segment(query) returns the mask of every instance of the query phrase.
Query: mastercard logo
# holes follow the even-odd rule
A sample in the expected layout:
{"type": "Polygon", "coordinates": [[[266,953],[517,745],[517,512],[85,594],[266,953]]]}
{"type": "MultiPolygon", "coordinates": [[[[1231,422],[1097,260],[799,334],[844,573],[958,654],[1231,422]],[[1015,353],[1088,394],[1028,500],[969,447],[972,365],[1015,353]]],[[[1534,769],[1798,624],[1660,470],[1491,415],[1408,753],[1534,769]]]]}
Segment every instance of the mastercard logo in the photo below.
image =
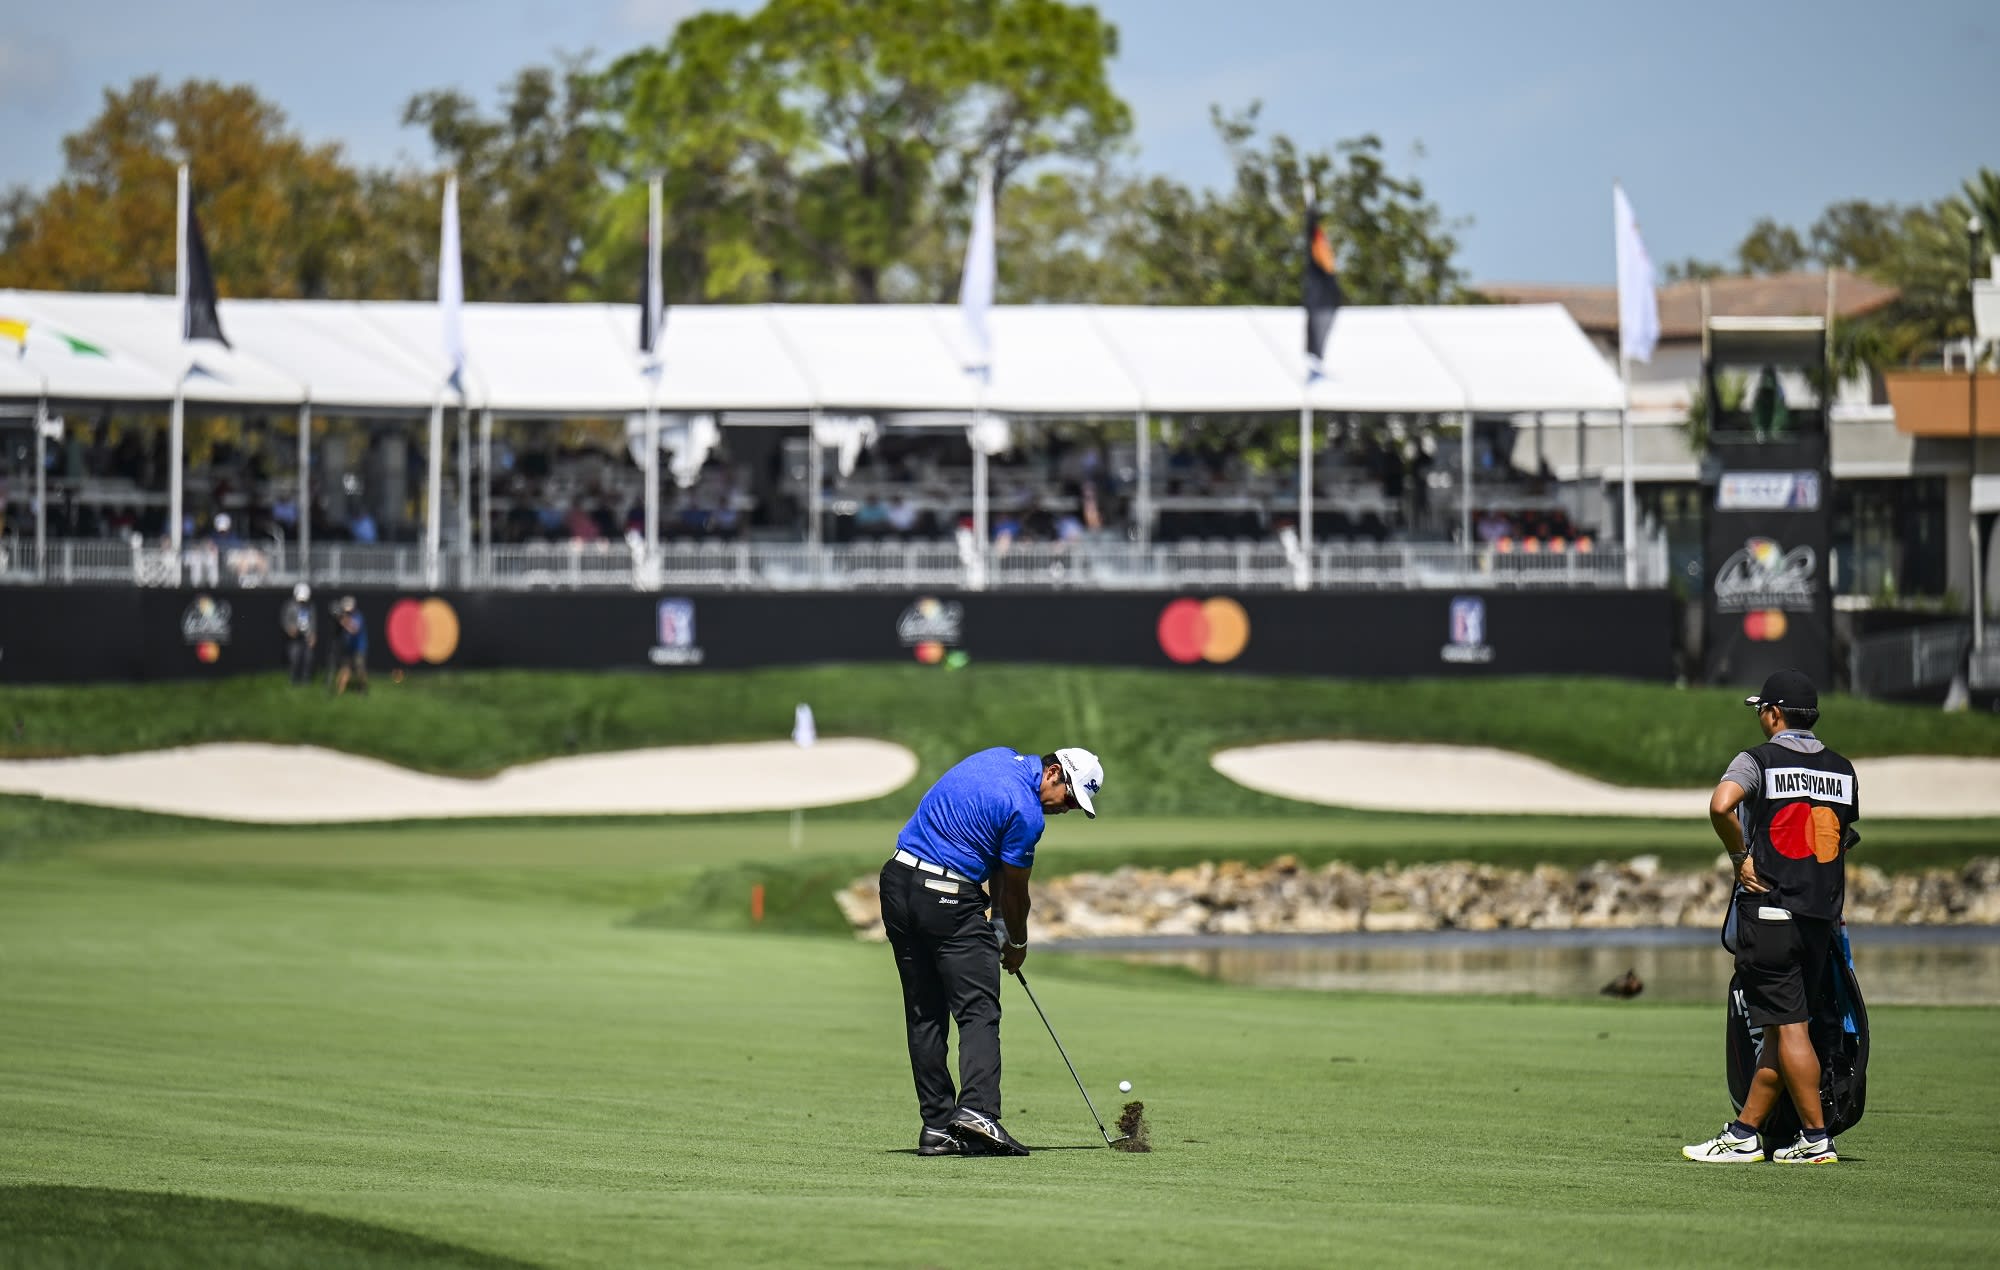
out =
{"type": "Polygon", "coordinates": [[[1189,598],[1176,599],[1165,606],[1158,619],[1157,636],[1161,649],[1169,659],[1182,665],[1202,661],[1219,664],[1232,661],[1242,653],[1248,642],[1250,625],[1246,611],[1237,601],[1223,596],[1202,601],[1189,598]]]}
{"type": "Polygon", "coordinates": [[[1762,609],[1746,612],[1743,619],[1743,630],[1748,639],[1764,642],[1774,642],[1784,639],[1788,629],[1788,619],[1781,609],[1762,609]]]}
{"type": "Polygon", "coordinates": [[[386,626],[387,641],[391,652],[401,663],[413,665],[420,662],[440,665],[454,654],[459,644],[460,624],[454,609],[446,601],[434,597],[420,601],[407,598],[398,602],[389,610],[386,626]]]}
{"type": "Polygon", "coordinates": [[[1830,863],[1839,857],[1842,834],[1838,816],[1831,808],[1800,802],[1781,807],[1773,816],[1769,832],[1772,845],[1779,854],[1791,859],[1813,858],[1820,863],[1830,863]]]}

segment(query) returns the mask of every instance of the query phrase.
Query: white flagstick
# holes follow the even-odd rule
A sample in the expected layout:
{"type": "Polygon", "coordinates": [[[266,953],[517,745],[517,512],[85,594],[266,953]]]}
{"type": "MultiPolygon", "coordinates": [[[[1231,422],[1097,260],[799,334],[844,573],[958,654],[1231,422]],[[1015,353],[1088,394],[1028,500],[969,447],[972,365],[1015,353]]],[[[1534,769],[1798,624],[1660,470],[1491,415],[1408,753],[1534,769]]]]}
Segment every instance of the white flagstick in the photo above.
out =
{"type": "MultiPolygon", "coordinates": [[[[801,703],[795,707],[795,721],[791,739],[803,750],[811,748],[817,741],[816,725],[810,704],[801,703]]],[[[791,812],[790,845],[793,850],[801,850],[804,840],[804,826],[803,809],[796,808],[791,812]]]]}

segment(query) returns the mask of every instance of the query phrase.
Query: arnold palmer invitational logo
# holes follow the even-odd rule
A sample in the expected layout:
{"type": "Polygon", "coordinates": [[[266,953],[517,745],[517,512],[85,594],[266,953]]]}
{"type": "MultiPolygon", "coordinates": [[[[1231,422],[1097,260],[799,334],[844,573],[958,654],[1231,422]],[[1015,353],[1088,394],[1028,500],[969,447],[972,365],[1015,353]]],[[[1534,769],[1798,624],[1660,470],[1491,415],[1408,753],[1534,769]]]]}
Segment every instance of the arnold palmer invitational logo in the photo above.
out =
{"type": "Polygon", "coordinates": [[[194,648],[197,658],[204,663],[213,663],[219,660],[221,646],[229,643],[232,635],[232,613],[230,604],[225,600],[217,600],[205,594],[196,597],[184,611],[181,621],[181,631],[184,643],[194,648]]]}
{"type": "Polygon", "coordinates": [[[917,660],[926,664],[936,664],[944,660],[948,650],[962,644],[964,617],[962,604],[956,601],[942,601],[934,597],[920,597],[901,613],[897,622],[898,640],[904,647],[914,649],[917,660]]]}
{"type": "Polygon", "coordinates": [[[1755,610],[1809,611],[1813,608],[1817,557],[1812,547],[1801,545],[1788,551],[1776,540],[1763,537],[1747,538],[1743,547],[1726,558],[1715,575],[1713,590],[1719,612],[1743,613],[1755,610]]]}

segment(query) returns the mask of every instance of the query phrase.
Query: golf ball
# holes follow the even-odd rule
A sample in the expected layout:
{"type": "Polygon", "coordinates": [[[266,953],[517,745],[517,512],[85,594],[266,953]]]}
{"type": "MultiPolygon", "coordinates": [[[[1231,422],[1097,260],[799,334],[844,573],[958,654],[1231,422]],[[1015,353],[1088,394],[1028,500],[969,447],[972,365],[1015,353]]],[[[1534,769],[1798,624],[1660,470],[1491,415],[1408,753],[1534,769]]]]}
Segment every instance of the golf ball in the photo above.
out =
{"type": "Polygon", "coordinates": [[[1132,1087],[1132,1083],[1128,1080],[1119,1081],[1119,1089],[1121,1093],[1131,1092],[1132,1087]]]}

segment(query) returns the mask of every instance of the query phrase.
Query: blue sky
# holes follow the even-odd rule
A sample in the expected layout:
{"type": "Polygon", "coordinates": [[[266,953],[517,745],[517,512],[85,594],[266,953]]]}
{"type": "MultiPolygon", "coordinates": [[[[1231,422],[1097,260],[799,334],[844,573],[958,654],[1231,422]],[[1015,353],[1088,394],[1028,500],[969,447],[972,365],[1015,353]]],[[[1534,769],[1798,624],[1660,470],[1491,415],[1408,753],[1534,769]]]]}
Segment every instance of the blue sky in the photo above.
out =
{"type": "MultiPolygon", "coordinates": [[[[1838,0],[1685,0],[1669,5],[1436,1],[1422,5],[1341,5],[1300,0],[1099,0],[1122,34],[1113,81],[1136,111],[1136,164],[1199,184],[1224,180],[1227,166],[1207,123],[1208,104],[1264,101],[1267,124],[1314,145],[1369,131],[1382,135],[1399,170],[1420,175],[1448,215],[1470,218],[1461,259],[1477,281],[1611,281],[1609,185],[1624,181],[1656,260],[1725,256],[1759,215],[1805,224],[1834,199],[1921,201],[1946,195],[1980,165],[2000,167],[2000,8],[1990,0],[1909,0],[1899,5],[1838,0]]],[[[60,139],[95,115],[103,89],[148,73],[253,83],[313,141],[339,140],[364,163],[424,158],[419,137],[397,125],[402,103],[419,89],[454,85],[488,100],[514,70],[560,51],[611,55],[663,37],[694,0],[178,0],[68,0],[13,9],[0,32],[0,184],[46,185],[61,169],[60,139]]]]}

